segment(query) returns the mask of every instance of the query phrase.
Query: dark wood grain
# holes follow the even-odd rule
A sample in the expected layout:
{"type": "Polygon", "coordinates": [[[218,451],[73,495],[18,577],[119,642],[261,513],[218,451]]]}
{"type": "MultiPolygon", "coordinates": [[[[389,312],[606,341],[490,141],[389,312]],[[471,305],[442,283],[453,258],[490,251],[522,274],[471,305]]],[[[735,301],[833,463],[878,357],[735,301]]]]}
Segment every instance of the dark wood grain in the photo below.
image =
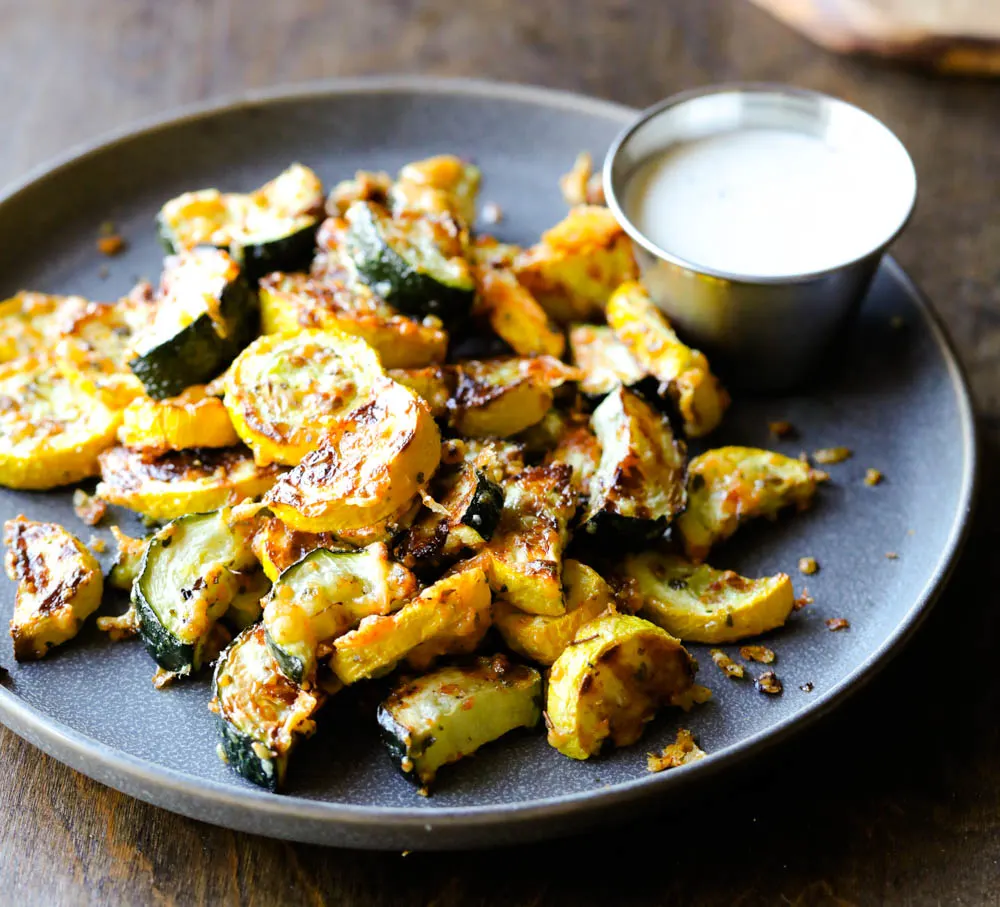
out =
{"type": "MultiPolygon", "coordinates": [[[[16,904],[325,904],[364,907],[483,905],[703,905],[994,904],[1000,892],[1000,682],[993,645],[1000,627],[1000,562],[992,508],[1000,504],[995,470],[987,469],[973,538],[952,586],[910,649],[866,692],[827,722],[710,793],[645,823],[520,850],[455,856],[352,853],[288,844],[221,830],[152,808],[87,780],[0,729],[0,902],[16,904]]],[[[969,369],[987,438],[986,463],[995,458],[1000,409],[1000,84],[947,80],[825,54],[740,0],[557,0],[530,4],[485,0],[456,9],[447,0],[341,3],[306,0],[253,4],[219,0],[46,0],[0,0],[0,121],[0,181],[12,179],[70,145],[179,104],[257,86],[326,76],[401,71],[482,76],[569,88],[641,106],[688,85],[735,78],[785,81],[838,94],[874,112],[899,133],[914,155],[923,188],[917,216],[896,249],[899,259],[935,299],[969,369]]]]}

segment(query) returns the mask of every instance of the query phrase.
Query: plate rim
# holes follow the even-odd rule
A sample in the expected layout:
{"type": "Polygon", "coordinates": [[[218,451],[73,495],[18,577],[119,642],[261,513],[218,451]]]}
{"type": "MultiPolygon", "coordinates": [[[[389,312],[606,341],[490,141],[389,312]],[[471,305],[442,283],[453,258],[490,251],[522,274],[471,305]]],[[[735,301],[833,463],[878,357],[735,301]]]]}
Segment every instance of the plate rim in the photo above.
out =
{"type": "MultiPolygon", "coordinates": [[[[0,722],[57,760],[98,781],[151,804],[210,823],[300,840],[369,847],[393,847],[407,834],[419,835],[412,844],[421,848],[483,846],[478,837],[463,841],[455,833],[495,829],[524,832],[521,841],[553,834],[560,821],[571,814],[592,824],[600,816],[635,805],[641,799],[657,801],[680,784],[692,785],[784,741],[823,718],[869,682],[905,646],[928,613],[953,572],[970,529],[979,479],[979,440],[966,372],[942,321],[929,300],[896,261],[887,255],[882,266],[921,311],[944,358],[958,409],[963,449],[962,483],[954,520],[930,577],[895,628],[861,664],[801,711],[677,771],[640,777],[610,787],[515,803],[442,807],[393,807],[338,803],[269,793],[194,777],[120,751],[47,716],[0,684],[0,722]],[[268,820],[290,821],[300,829],[267,828],[268,820]],[[171,806],[172,797],[189,803],[171,806]],[[387,843],[376,840],[381,832],[387,843]]],[[[9,202],[41,180],[134,138],[238,109],[354,94],[398,93],[471,96],[573,110],[625,124],[640,111],[618,103],[573,92],[517,83],[479,79],[399,75],[387,75],[317,80],[243,92],[185,106],[127,125],[75,146],[32,169],[0,190],[0,217],[9,202]]]]}

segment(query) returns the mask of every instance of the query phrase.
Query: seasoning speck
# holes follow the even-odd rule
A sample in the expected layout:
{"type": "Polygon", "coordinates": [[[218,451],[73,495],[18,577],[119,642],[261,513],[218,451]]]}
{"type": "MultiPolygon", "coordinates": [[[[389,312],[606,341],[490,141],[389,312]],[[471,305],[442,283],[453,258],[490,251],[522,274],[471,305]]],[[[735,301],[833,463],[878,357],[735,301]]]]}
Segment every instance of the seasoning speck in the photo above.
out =
{"type": "Polygon", "coordinates": [[[813,691],[814,685],[810,680],[800,685],[799,689],[805,693],[809,693],[813,691]]]}
{"type": "Polygon", "coordinates": [[[850,628],[850,622],[845,618],[831,618],[826,620],[825,622],[827,629],[834,632],[850,628]]]}
{"type": "Polygon", "coordinates": [[[771,434],[778,438],[784,438],[793,436],[797,433],[794,427],[789,421],[783,420],[773,421],[768,423],[768,427],[771,434]]]}
{"type": "Polygon", "coordinates": [[[120,254],[125,249],[125,241],[118,233],[105,236],[101,236],[97,242],[97,247],[100,254],[110,257],[120,254]]]}
{"type": "Polygon", "coordinates": [[[870,468],[865,471],[864,483],[868,486],[873,487],[881,483],[883,479],[883,474],[878,469],[870,468]]]}
{"type": "Polygon", "coordinates": [[[740,651],[741,657],[747,660],[754,661],[765,664],[770,664],[775,661],[776,655],[774,651],[764,646],[757,645],[741,646],[740,651]]]}
{"type": "Polygon", "coordinates": [[[107,265],[102,264],[97,271],[99,279],[104,280],[108,278],[110,271],[107,265]]]}
{"type": "Polygon", "coordinates": [[[484,204],[482,211],[482,219],[485,223],[493,225],[498,224],[502,221],[504,216],[502,208],[497,204],[493,202],[488,202],[484,204]]]}
{"type": "Polygon", "coordinates": [[[814,575],[819,569],[819,565],[815,558],[811,557],[801,557],[798,563],[798,568],[801,573],[805,575],[814,575]]]}
{"type": "Polygon", "coordinates": [[[703,758],[707,755],[696,743],[690,731],[682,728],[678,730],[675,742],[664,749],[661,754],[648,753],[647,758],[647,770],[652,773],[659,772],[681,766],[703,758]]]}
{"type": "Polygon", "coordinates": [[[712,649],[709,653],[714,663],[729,677],[735,679],[740,679],[744,677],[744,667],[734,661],[723,651],[719,649],[712,649]]]}
{"type": "Polygon", "coordinates": [[[756,689],[760,692],[769,695],[780,695],[783,691],[782,683],[776,675],[774,671],[766,671],[756,678],[754,684],[756,689]]]}
{"type": "Polygon", "coordinates": [[[823,448],[819,449],[813,452],[813,458],[817,464],[826,465],[838,464],[852,457],[854,452],[849,448],[842,446],[835,446],[837,447],[823,448]]]}
{"type": "Polygon", "coordinates": [[[815,600],[809,592],[807,588],[803,588],[801,594],[793,601],[793,609],[796,611],[800,610],[808,605],[813,604],[815,600]]]}
{"type": "Polygon", "coordinates": [[[885,557],[890,560],[895,560],[899,559],[899,554],[895,552],[886,552],[885,557]]]}

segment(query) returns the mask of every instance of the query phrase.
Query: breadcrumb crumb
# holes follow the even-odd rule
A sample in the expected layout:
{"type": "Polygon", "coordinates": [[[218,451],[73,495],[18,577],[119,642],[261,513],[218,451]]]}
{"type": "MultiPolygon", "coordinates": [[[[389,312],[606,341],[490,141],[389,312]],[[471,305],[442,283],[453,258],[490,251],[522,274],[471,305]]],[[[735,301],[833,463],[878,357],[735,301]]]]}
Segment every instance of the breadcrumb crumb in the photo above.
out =
{"type": "Polygon", "coordinates": [[[803,588],[801,594],[793,601],[793,609],[796,611],[800,610],[808,605],[813,604],[815,600],[809,592],[807,588],[803,588]]]}
{"type": "Polygon", "coordinates": [[[776,675],[774,671],[766,671],[756,678],[754,682],[755,688],[760,692],[769,695],[780,695],[783,691],[783,686],[780,680],[776,675]]]}
{"type": "Polygon", "coordinates": [[[110,257],[120,254],[125,248],[125,240],[118,234],[113,234],[100,237],[97,241],[97,248],[100,254],[110,257]]]}
{"type": "Polygon", "coordinates": [[[740,648],[740,656],[745,659],[750,661],[754,661],[765,664],[770,664],[775,661],[776,655],[774,651],[764,646],[758,645],[749,645],[740,648]]]}
{"type": "Polygon", "coordinates": [[[823,448],[819,449],[813,452],[813,458],[815,462],[821,465],[826,465],[837,464],[847,460],[853,456],[853,452],[850,448],[842,446],[835,446],[837,447],[823,448]]]}
{"type": "Polygon", "coordinates": [[[587,186],[593,171],[593,161],[589,152],[583,151],[578,154],[570,171],[559,178],[559,184],[562,195],[566,203],[571,206],[577,206],[587,203],[587,186]]]}
{"type": "Polygon", "coordinates": [[[801,557],[798,563],[798,568],[801,573],[805,575],[814,575],[819,569],[819,565],[815,558],[811,557],[801,557]]]}
{"type": "Polygon", "coordinates": [[[108,506],[104,500],[88,494],[81,489],[76,489],[73,493],[72,502],[74,511],[79,519],[89,526],[97,526],[107,514],[108,506]]]}
{"type": "Polygon", "coordinates": [[[704,758],[707,754],[698,746],[689,730],[683,728],[678,730],[675,742],[664,749],[661,754],[648,753],[647,758],[647,770],[652,773],[659,772],[684,765],[704,758]]]}
{"type": "Polygon", "coordinates": [[[814,685],[810,680],[800,685],[799,689],[805,693],[809,693],[813,691],[814,685]]]}
{"type": "Polygon", "coordinates": [[[740,679],[744,677],[744,667],[731,659],[725,652],[720,649],[711,649],[709,653],[714,663],[729,677],[735,679],[740,679]]]}
{"type": "Polygon", "coordinates": [[[680,708],[685,712],[689,712],[695,705],[700,705],[711,700],[713,695],[710,689],[701,685],[695,684],[688,689],[681,693],[673,695],[671,699],[671,705],[680,708]]]}
{"type": "Polygon", "coordinates": [[[865,473],[864,482],[867,485],[871,487],[875,486],[881,483],[883,479],[883,474],[878,469],[868,468],[865,473]]]}
{"type": "Polygon", "coordinates": [[[88,547],[94,552],[98,554],[103,554],[107,548],[106,541],[102,538],[94,536],[88,540],[88,547]]]}
{"type": "Polygon", "coordinates": [[[886,552],[885,557],[890,560],[895,560],[899,559],[899,554],[896,552],[889,551],[891,552],[886,552]]]}
{"type": "Polygon", "coordinates": [[[845,618],[839,617],[841,618],[831,618],[826,620],[825,623],[828,630],[833,631],[838,631],[850,628],[850,622],[845,618]]]}
{"type": "Polygon", "coordinates": [[[771,434],[780,439],[793,436],[797,434],[795,428],[789,421],[783,420],[773,421],[768,423],[768,427],[771,434]]]}

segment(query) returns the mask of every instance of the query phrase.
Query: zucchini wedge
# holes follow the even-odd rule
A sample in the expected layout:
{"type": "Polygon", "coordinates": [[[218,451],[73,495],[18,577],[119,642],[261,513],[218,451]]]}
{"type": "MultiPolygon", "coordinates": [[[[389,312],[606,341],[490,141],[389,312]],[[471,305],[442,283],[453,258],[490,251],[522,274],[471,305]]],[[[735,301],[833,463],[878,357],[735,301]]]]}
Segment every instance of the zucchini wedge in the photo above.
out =
{"type": "Polygon", "coordinates": [[[280,574],[311,552],[321,548],[334,551],[353,550],[350,546],[345,546],[333,535],[329,533],[314,534],[292,530],[276,517],[267,515],[259,519],[251,541],[251,547],[265,573],[272,582],[276,581],[280,574]]]}
{"type": "Polygon", "coordinates": [[[282,672],[294,682],[309,687],[314,685],[319,647],[354,628],[367,616],[389,614],[418,592],[418,582],[406,568],[391,562],[385,544],[375,544],[361,551],[351,552],[335,552],[324,549],[314,550],[281,574],[265,604],[263,620],[269,647],[282,672]]]}
{"type": "Polygon", "coordinates": [[[262,617],[264,600],[272,588],[272,582],[261,569],[254,569],[237,574],[237,589],[222,620],[237,633],[258,622],[262,617]]]}
{"type": "Polygon", "coordinates": [[[281,673],[266,644],[264,627],[258,624],[245,630],[222,653],[216,665],[213,681],[213,698],[209,708],[218,715],[221,737],[222,752],[229,766],[246,780],[272,791],[278,790],[283,783],[290,754],[298,741],[311,735],[315,729],[314,718],[326,699],[319,689],[304,691],[281,673]]]}
{"type": "Polygon", "coordinates": [[[617,575],[630,602],[643,616],[683,641],[718,644],[731,643],[775,629],[785,623],[794,606],[794,592],[790,578],[784,573],[758,579],[745,578],[734,572],[717,570],[706,564],[696,565],[678,556],[649,551],[626,556],[617,575]]]}
{"type": "Polygon", "coordinates": [[[564,463],[572,469],[571,487],[584,504],[590,497],[593,480],[599,469],[602,451],[600,443],[588,424],[570,425],[546,457],[545,464],[564,463]]]}
{"type": "Polygon", "coordinates": [[[191,513],[201,513],[262,496],[276,482],[282,471],[278,466],[259,467],[254,461],[250,451],[243,447],[195,449],[171,452],[149,459],[141,452],[117,445],[99,456],[101,478],[96,495],[109,503],[128,508],[151,520],[166,521],[191,513]]]}
{"type": "Polygon", "coordinates": [[[566,607],[562,581],[562,554],[569,541],[569,523],[576,509],[576,500],[570,485],[571,469],[564,464],[552,464],[548,466],[529,467],[507,485],[505,502],[498,529],[486,548],[490,586],[497,596],[529,614],[560,615],[565,613],[566,607]]]}
{"type": "Polygon", "coordinates": [[[620,387],[610,393],[592,414],[591,424],[601,449],[600,464],[590,483],[590,494],[586,511],[579,524],[584,532],[627,542],[651,539],[661,535],[685,506],[687,498],[685,479],[686,450],[683,444],[675,440],[668,420],[632,391],[620,387]]]}
{"type": "Polygon", "coordinates": [[[624,343],[620,340],[611,328],[605,325],[575,324],[570,327],[568,334],[572,361],[582,374],[579,386],[582,393],[592,398],[602,398],[619,386],[632,387],[640,382],[647,376],[647,372],[624,343]]]}
{"type": "Polygon", "coordinates": [[[304,331],[294,336],[274,335],[262,336],[252,343],[236,358],[225,378],[225,404],[237,433],[251,449],[258,464],[280,463],[294,466],[325,440],[348,424],[352,413],[370,397],[374,384],[383,374],[376,352],[362,340],[340,331],[304,331]]]}
{"type": "Polygon", "coordinates": [[[174,520],[152,536],[145,552],[139,573],[132,587],[132,602],[138,615],[140,636],[148,652],[163,670],[182,676],[198,671],[216,621],[223,616],[240,587],[239,572],[251,569],[257,563],[250,548],[248,531],[242,523],[230,526],[224,509],[209,513],[187,515],[174,520]]]}
{"type": "Polygon", "coordinates": [[[388,303],[411,315],[434,315],[449,323],[465,317],[471,308],[475,293],[475,281],[465,254],[462,229],[450,215],[434,216],[417,211],[403,210],[394,215],[371,202],[356,202],[346,213],[347,224],[346,249],[361,279],[388,303]]]}
{"type": "Polygon", "coordinates": [[[478,291],[477,314],[484,315],[493,331],[520,356],[533,356],[546,355],[561,359],[566,347],[566,338],[560,329],[551,322],[548,315],[525,286],[521,284],[511,270],[481,264],[474,269],[478,291]]]}
{"type": "Polygon", "coordinates": [[[490,590],[482,570],[474,567],[447,576],[425,590],[395,613],[385,616],[373,616],[362,620],[358,628],[336,639],[329,666],[345,685],[388,673],[404,658],[417,670],[423,670],[439,655],[472,651],[490,627],[490,590]]]}
{"type": "Polygon", "coordinates": [[[730,446],[710,450],[692,459],[688,467],[688,507],[675,524],[688,557],[697,563],[703,560],[714,545],[731,536],[743,521],[757,517],[774,518],[782,509],[793,506],[800,510],[809,507],[819,482],[827,480],[827,474],[813,468],[806,462],[763,449],[730,446]]]}
{"type": "Polygon", "coordinates": [[[375,350],[384,368],[420,368],[444,361],[449,337],[437,319],[429,317],[418,321],[402,315],[376,297],[368,287],[355,281],[348,281],[341,275],[320,277],[276,272],[262,278],[259,285],[262,331],[266,334],[278,333],[293,334],[312,329],[326,330],[333,329],[361,338],[375,350]]]}
{"type": "Polygon", "coordinates": [[[711,371],[707,359],[702,353],[687,346],[679,339],[666,318],[638,282],[629,281],[617,288],[608,302],[606,315],[609,325],[646,371],[663,384],[679,409],[687,436],[692,438],[704,436],[717,427],[730,402],[729,395],[711,371]]]}
{"type": "Polygon", "coordinates": [[[455,391],[457,378],[454,368],[450,366],[433,365],[422,368],[392,369],[388,372],[389,377],[411,390],[426,403],[435,419],[444,418],[448,413],[448,403],[455,391]]]}
{"type": "Polygon", "coordinates": [[[339,427],[339,433],[303,458],[300,464],[281,478],[265,498],[272,512],[292,528],[309,532],[342,532],[366,527],[400,511],[428,484],[439,464],[441,448],[440,432],[428,408],[412,391],[385,377],[371,388],[369,399],[352,412],[339,427]]]}
{"type": "Polygon", "coordinates": [[[526,614],[503,600],[494,601],[493,614],[494,623],[509,648],[519,654],[543,665],[551,665],[573,640],[580,628],[616,604],[615,597],[610,587],[596,571],[578,561],[565,559],[562,578],[565,587],[566,613],[558,616],[546,616],[526,614]]]}
{"type": "Polygon", "coordinates": [[[91,383],[67,368],[64,363],[44,356],[28,356],[0,365],[0,485],[17,489],[44,490],[76,482],[99,473],[98,455],[113,444],[121,418],[121,410],[111,404],[91,383]]]}
{"type": "Polygon", "coordinates": [[[206,383],[221,373],[256,335],[259,327],[259,308],[256,294],[243,276],[238,265],[226,252],[212,248],[197,248],[165,259],[154,318],[137,334],[133,344],[134,356],[128,364],[145,388],[147,395],[155,399],[174,397],[191,385],[206,383]]]}
{"type": "Polygon", "coordinates": [[[125,408],[118,436],[119,441],[126,446],[154,456],[172,450],[230,447],[241,443],[222,400],[207,393],[204,385],[196,385],[188,388],[176,397],[157,400],[144,396],[137,397],[125,408]]]}
{"type": "Polygon", "coordinates": [[[635,616],[610,613],[585,624],[551,667],[547,694],[548,742],[566,757],[583,760],[597,754],[607,741],[618,747],[635,743],[658,709],[692,686],[696,665],[679,641],[654,624],[635,616]]]}
{"type": "Polygon", "coordinates": [[[440,768],[473,753],[482,746],[518,728],[534,728],[540,720],[542,707],[542,678],[537,670],[523,665],[515,665],[503,654],[476,659],[471,665],[443,667],[421,677],[401,681],[378,708],[377,717],[383,741],[395,766],[410,780],[425,789],[433,782],[440,768]]]}
{"type": "Polygon", "coordinates": [[[481,180],[481,173],[478,167],[453,155],[445,154],[409,163],[400,170],[396,181],[388,191],[388,197],[393,210],[415,210],[434,214],[451,213],[467,228],[474,224],[476,213],[476,201],[481,180]]]}
{"type": "Polygon", "coordinates": [[[604,308],[613,290],[624,281],[635,278],[637,270],[632,251],[631,242],[611,212],[605,207],[584,205],[572,208],[565,219],[543,234],[540,242],[518,255],[514,262],[514,271],[519,281],[526,287],[554,321],[561,324],[602,319],[604,308]]]}
{"type": "Polygon", "coordinates": [[[460,434],[471,437],[510,437],[541,421],[552,407],[555,389],[578,377],[577,371],[550,356],[464,361],[458,366],[458,382],[454,397],[449,405],[452,425],[460,434]]]}
{"type": "Polygon", "coordinates": [[[8,577],[18,585],[10,628],[15,659],[22,661],[41,659],[53,648],[75,637],[86,618],[99,607],[103,590],[103,576],[96,558],[80,541],[58,524],[37,522],[19,516],[3,525],[6,548],[5,567],[8,577]]]}
{"type": "Polygon", "coordinates": [[[250,281],[276,270],[291,271],[308,268],[315,246],[315,234],[323,212],[324,196],[321,182],[311,169],[295,163],[273,180],[249,194],[224,193],[211,189],[185,193],[167,202],[157,217],[158,232],[169,253],[176,253],[207,245],[227,249],[240,264],[250,281]]]}
{"type": "Polygon", "coordinates": [[[326,201],[326,209],[331,218],[341,218],[354,203],[360,201],[369,201],[386,206],[393,181],[392,175],[383,171],[368,171],[358,170],[353,179],[340,180],[332,189],[326,201]]]}

